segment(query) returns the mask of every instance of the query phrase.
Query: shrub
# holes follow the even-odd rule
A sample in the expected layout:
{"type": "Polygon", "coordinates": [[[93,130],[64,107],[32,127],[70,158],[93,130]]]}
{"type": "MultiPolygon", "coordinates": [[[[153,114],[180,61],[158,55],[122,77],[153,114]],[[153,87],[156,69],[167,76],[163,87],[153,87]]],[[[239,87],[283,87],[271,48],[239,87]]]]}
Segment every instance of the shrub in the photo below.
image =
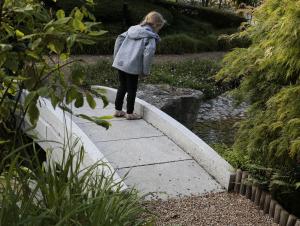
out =
{"type": "Polygon", "coordinates": [[[250,46],[251,45],[251,41],[249,37],[244,33],[243,32],[241,33],[237,33],[230,35],[224,34],[219,36],[217,41],[218,49],[221,50],[230,50],[234,48],[246,48],[250,46]]]}
{"type": "Polygon", "coordinates": [[[197,39],[189,36],[185,34],[176,34],[174,35],[170,35],[163,37],[161,42],[158,45],[157,49],[157,53],[162,54],[178,54],[189,53],[193,53],[211,50],[215,50],[216,48],[216,37],[212,36],[201,37],[201,39],[197,39]]]}
{"type": "Polygon", "coordinates": [[[159,3],[158,3],[166,8],[175,10],[185,15],[187,15],[194,18],[201,19],[202,21],[206,21],[213,24],[216,27],[221,28],[234,27],[238,27],[242,22],[246,22],[247,21],[243,18],[233,13],[222,10],[205,7],[201,7],[193,6],[182,3],[174,3],[166,1],[159,1],[159,3]]]}
{"type": "Polygon", "coordinates": [[[176,35],[170,35],[163,38],[157,49],[157,53],[164,54],[168,54],[172,53],[176,54],[189,53],[193,53],[197,51],[197,43],[199,41],[185,34],[178,34],[176,35]]]}
{"type": "MultiPolygon", "coordinates": [[[[285,192],[290,194],[299,192],[300,180],[300,119],[300,104],[299,100],[300,92],[300,66],[299,62],[300,50],[300,40],[297,34],[300,34],[300,0],[270,0],[265,2],[255,13],[256,24],[246,30],[246,31],[253,43],[247,48],[238,48],[227,55],[224,59],[224,66],[218,74],[218,78],[229,81],[240,78],[241,82],[240,86],[237,90],[238,95],[245,100],[250,101],[251,105],[246,118],[240,125],[237,138],[235,142],[234,148],[248,156],[253,164],[266,168],[270,168],[282,175],[280,181],[269,178],[269,183],[280,183],[285,185],[280,188],[281,194],[285,192]]],[[[299,203],[299,196],[289,200],[294,202],[294,204],[299,203]]],[[[282,203],[288,209],[292,206],[291,203],[282,203]]],[[[290,210],[300,215],[299,208],[290,210]]]]}
{"type": "Polygon", "coordinates": [[[173,21],[173,16],[171,12],[166,8],[162,7],[157,4],[151,4],[150,2],[143,0],[145,1],[137,0],[129,0],[128,2],[129,18],[130,24],[136,24],[140,23],[147,13],[154,10],[157,11],[163,15],[163,16],[167,21],[170,25],[173,21]]]}
{"type": "MultiPolygon", "coordinates": [[[[105,175],[99,172],[98,168],[107,167],[102,163],[97,163],[82,169],[82,163],[84,156],[84,150],[81,148],[79,152],[74,152],[76,142],[69,147],[63,147],[63,150],[55,149],[65,154],[60,163],[55,163],[50,161],[46,164],[42,164],[37,157],[37,152],[33,156],[21,158],[20,156],[12,157],[11,163],[6,171],[1,175],[0,186],[0,199],[1,203],[0,214],[0,224],[5,225],[87,225],[104,226],[127,225],[144,225],[145,220],[140,219],[140,215],[145,211],[141,204],[141,200],[136,191],[132,189],[123,192],[121,182],[115,182],[112,176],[105,175]],[[28,168],[19,164],[27,161],[28,168]]],[[[33,142],[32,146],[34,149],[35,145],[33,142]]]]}
{"type": "Polygon", "coordinates": [[[86,74],[85,85],[100,85],[108,86],[116,88],[118,86],[117,71],[116,69],[115,69],[111,66],[112,64],[111,60],[100,60],[95,64],[90,64],[92,65],[79,63],[72,65],[71,70],[74,74],[77,71],[83,71],[84,74],[86,74]]]}
{"type": "Polygon", "coordinates": [[[106,36],[99,39],[94,45],[90,46],[84,46],[75,45],[73,49],[72,50],[72,54],[96,54],[105,54],[110,55],[112,54],[114,49],[115,37],[110,36],[106,36]]]}
{"type": "MultiPolygon", "coordinates": [[[[122,20],[123,16],[123,0],[112,0],[114,1],[108,0],[94,0],[94,5],[87,8],[94,14],[97,19],[104,21],[118,21],[122,20]]],[[[56,4],[58,8],[63,8],[66,12],[70,12],[74,7],[79,7],[85,4],[85,1],[79,0],[80,1],[68,0],[65,0],[61,1],[57,1],[57,3],[56,4]]]]}

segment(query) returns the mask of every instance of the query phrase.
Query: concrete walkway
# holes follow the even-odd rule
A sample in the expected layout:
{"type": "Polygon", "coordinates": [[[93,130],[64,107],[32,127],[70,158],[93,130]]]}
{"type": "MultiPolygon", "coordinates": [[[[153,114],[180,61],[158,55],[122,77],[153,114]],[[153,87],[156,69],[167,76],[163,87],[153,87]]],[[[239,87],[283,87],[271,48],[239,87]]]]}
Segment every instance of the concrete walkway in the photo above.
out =
{"type": "MultiPolygon", "coordinates": [[[[210,192],[219,192],[225,189],[215,180],[189,155],[160,130],[144,120],[130,121],[123,118],[115,118],[111,120],[111,129],[107,130],[95,124],[73,116],[72,119],[99,149],[121,177],[126,175],[125,184],[130,187],[134,186],[143,194],[148,194],[147,199],[154,198],[160,198],[164,199],[172,197],[177,197],[194,194],[199,195],[210,192]]],[[[97,107],[93,110],[86,105],[79,109],[72,109],[76,113],[82,113],[91,116],[97,116],[112,115],[115,107],[111,104],[103,109],[101,100],[97,100],[97,107]]]]}

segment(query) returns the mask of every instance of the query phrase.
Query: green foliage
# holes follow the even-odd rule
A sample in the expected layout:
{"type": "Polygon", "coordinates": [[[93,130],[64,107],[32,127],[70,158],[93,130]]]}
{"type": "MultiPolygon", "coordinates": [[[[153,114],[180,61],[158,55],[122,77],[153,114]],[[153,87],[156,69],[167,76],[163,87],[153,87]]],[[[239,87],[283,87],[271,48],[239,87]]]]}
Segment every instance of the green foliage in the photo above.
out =
{"type": "Polygon", "coordinates": [[[89,46],[85,46],[75,45],[73,49],[72,47],[72,53],[75,54],[92,54],[90,55],[96,54],[94,55],[101,54],[110,55],[113,53],[115,41],[116,39],[110,35],[105,35],[105,37],[101,37],[94,45],[89,46]]]}
{"type": "MultiPolygon", "coordinates": [[[[6,0],[1,8],[0,21],[1,19],[0,36],[0,109],[0,139],[6,141],[1,148],[3,150],[8,150],[16,144],[16,141],[20,135],[25,116],[28,116],[31,123],[34,127],[39,117],[39,112],[37,105],[40,97],[45,97],[50,99],[54,108],[62,104],[65,98],[74,101],[77,107],[82,106],[85,95],[92,96],[89,91],[83,92],[79,91],[85,74],[79,72],[71,74],[69,77],[65,77],[62,68],[67,65],[71,64],[69,58],[71,50],[75,43],[79,45],[94,44],[105,31],[97,29],[98,23],[93,21],[93,16],[89,13],[85,7],[79,8],[75,8],[68,16],[62,9],[54,13],[44,8],[39,1],[20,1],[6,0]]],[[[1,152],[0,157],[2,158],[5,153],[1,152]]]]}
{"type": "MultiPolygon", "coordinates": [[[[200,9],[192,7],[197,13],[191,13],[189,7],[186,11],[185,5],[171,5],[155,1],[154,2],[133,0],[126,1],[129,10],[123,12],[123,1],[119,0],[112,1],[104,0],[96,0],[94,6],[89,8],[97,18],[104,22],[102,27],[110,32],[106,37],[102,37],[95,45],[81,48],[76,45],[72,53],[81,54],[110,54],[112,53],[116,36],[123,32],[128,26],[138,24],[148,12],[155,10],[160,12],[167,19],[168,23],[161,31],[162,42],[159,46],[158,52],[163,54],[168,53],[174,54],[181,53],[189,53],[207,51],[213,51],[218,50],[217,41],[217,37],[225,28],[227,33],[231,27],[230,33],[232,33],[232,26],[238,27],[242,19],[233,14],[229,14],[219,10],[211,9],[200,9]],[[213,20],[220,21],[224,24],[216,29],[213,20]],[[239,18],[239,22],[232,24],[230,17],[239,18]],[[172,43],[179,41],[181,44],[178,49],[172,43]],[[202,16],[201,10],[204,10],[207,16],[202,16]],[[216,20],[216,15],[218,15],[216,20]]],[[[77,2],[70,0],[57,2],[57,4],[64,9],[68,9],[77,5],[81,5],[81,2],[77,2]]]]}
{"type": "MultiPolygon", "coordinates": [[[[142,78],[141,82],[155,84],[168,84],[177,87],[181,87],[197,89],[203,91],[207,98],[216,96],[224,91],[217,86],[213,77],[220,67],[218,61],[208,60],[185,60],[187,61],[172,63],[174,62],[166,62],[153,65],[150,77],[142,78]]],[[[111,67],[112,62],[109,60],[99,60],[96,64],[92,65],[77,64],[73,65],[72,69],[73,73],[78,70],[84,71],[87,77],[85,81],[86,85],[93,85],[102,84],[106,86],[114,87],[118,87],[117,70],[111,67]]]]}
{"type": "Polygon", "coordinates": [[[64,153],[62,160],[58,163],[51,160],[46,164],[39,161],[35,143],[31,145],[34,150],[32,156],[22,157],[18,155],[12,158],[11,163],[6,171],[0,176],[0,200],[1,204],[0,213],[0,225],[96,225],[110,226],[121,225],[144,225],[145,221],[139,217],[145,210],[142,206],[141,200],[136,191],[132,189],[123,191],[121,182],[115,182],[112,175],[105,175],[100,172],[99,168],[109,168],[104,164],[99,162],[85,168],[81,167],[84,157],[84,151],[82,148],[77,152],[73,152],[76,149],[77,141],[71,146],[66,146],[61,150],[55,150],[64,153]],[[20,165],[25,162],[28,166],[20,165]]]}
{"type": "Polygon", "coordinates": [[[235,149],[233,149],[227,145],[225,144],[212,144],[212,148],[216,151],[227,161],[235,168],[245,170],[249,170],[249,168],[250,160],[248,156],[240,152],[235,149]]]}
{"type": "Polygon", "coordinates": [[[230,34],[232,35],[224,34],[223,34],[218,37],[218,49],[221,50],[231,50],[235,48],[246,48],[250,46],[251,45],[251,41],[247,35],[247,33],[245,32],[239,32],[241,33],[230,34]]]}
{"type": "MultiPolygon", "coordinates": [[[[299,37],[300,31],[300,0],[268,0],[255,12],[255,25],[246,30],[247,36],[251,38],[252,43],[249,48],[240,49],[236,49],[227,55],[224,60],[224,66],[217,75],[218,79],[229,80],[241,79],[241,84],[237,91],[238,95],[252,104],[246,119],[241,124],[235,144],[234,149],[238,150],[248,156],[254,164],[270,168],[289,178],[289,182],[294,181],[299,182],[299,168],[300,148],[299,144],[300,132],[299,128],[300,110],[300,104],[299,100],[300,94],[300,41],[299,37]]],[[[274,183],[275,178],[270,178],[268,181],[274,183]]]]}
{"type": "Polygon", "coordinates": [[[186,15],[199,20],[205,21],[210,23],[216,27],[219,28],[238,27],[241,23],[246,21],[245,19],[233,13],[226,11],[223,10],[206,7],[201,7],[188,5],[183,3],[177,3],[165,1],[159,1],[158,5],[159,4],[170,10],[174,10],[181,13],[181,14],[186,15]]]}
{"type": "Polygon", "coordinates": [[[158,84],[162,84],[166,83],[173,86],[177,87],[190,88],[200,90],[203,92],[206,98],[210,98],[216,96],[222,92],[216,84],[213,75],[218,71],[220,66],[218,62],[213,60],[187,60],[182,62],[169,62],[165,63],[157,64],[153,66],[152,75],[146,78],[145,82],[149,83],[158,84]]]}
{"type": "Polygon", "coordinates": [[[216,50],[216,41],[215,37],[211,36],[208,36],[204,39],[200,39],[200,40],[189,36],[185,34],[174,34],[176,35],[171,35],[163,37],[162,41],[159,44],[157,49],[157,53],[164,54],[173,54],[194,53],[201,52],[203,51],[216,50]]]}

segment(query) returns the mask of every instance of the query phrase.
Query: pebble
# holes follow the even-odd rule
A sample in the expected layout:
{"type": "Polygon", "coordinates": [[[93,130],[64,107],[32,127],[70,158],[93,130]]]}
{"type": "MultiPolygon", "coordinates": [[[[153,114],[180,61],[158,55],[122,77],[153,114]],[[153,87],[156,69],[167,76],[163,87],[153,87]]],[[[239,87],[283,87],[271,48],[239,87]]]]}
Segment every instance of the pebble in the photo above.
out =
{"type": "Polygon", "coordinates": [[[154,201],[149,201],[145,202],[146,208],[155,215],[156,225],[170,225],[193,226],[211,226],[253,226],[273,226],[277,225],[273,221],[268,215],[261,215],[259,211],[251,201],[242,196],[236,194],[224,192],[225,193],[213,193],[202,196],[197,196],[185,197],[178,199],[172,199],[165,201],[160,200],[154,201]]]}

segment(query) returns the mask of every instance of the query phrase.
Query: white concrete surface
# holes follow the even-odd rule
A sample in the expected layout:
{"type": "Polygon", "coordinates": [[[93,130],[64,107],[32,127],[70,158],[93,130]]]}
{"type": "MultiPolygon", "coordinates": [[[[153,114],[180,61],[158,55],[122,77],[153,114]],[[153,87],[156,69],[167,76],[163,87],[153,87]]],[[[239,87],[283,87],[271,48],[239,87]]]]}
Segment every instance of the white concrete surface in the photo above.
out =
{"type": "Polygon", "coordinates": [[[152,126],[148,124],[143,120],[134,121],[126,120],[122,120],[118,121],[112,121],[112,126],[107,130],[95,124],[79,124],[81,129],[85,132],[87,136],[95,142],[106,141],[122,140],[138,138],[145,137],[154,137],[163,135],[159,130],[152,126]]]}
{"type": "Polygon", "coordinates": [[[211,178],[209,174],[194,160],[188,160],[184,161],[179,161],[160,164],[148,165],[130,168],[123,168],[117,172],[122,176],[129,172],[127,179],[124,181],[131,186],[135,186],[143,195],[147,194],[147,199],[156,198],[166,199],[170,198],[194,195],[202,195],[211,192],[219,192],[224,191],[221,185],[211,178]]]}
{"type": "MultiPolygon", "coordinates": [[[[55,161],[61,163],[63,154],[62,147],[68,142],[72,145],[78,140],[79,142],[72,151],[76,152],[79,151],[82,146],[84,147],[85,153],[84,159],[81,168],[83,169],[90,165],[94,164],[99,161],[100,161],[106,164],[97,170],[99,170],[107,175],[111,175],[115,171],[114,169],[94,143],[89,138],[77,125],[77,124],[72,121],[68,115],[67,115],[59,108],[54,109],[48,99],[40,98],[38,106],[40,112],[40,116],[37,125],[34,129],[29,131],[30,134],[35,137],[40,146],[45,150],[49,152],[50,161],[55,161]]],[[[115,183],[121,182],[121,178],[116,174],[113,175],[115,183]]],[[[28,118],[25,119],[28,126],[30,123],[28,118]]],[[[123,189],[127,188],[123,182],[123,189]]]]}
{"type": "MultiPolygon", "coordinates": [[[[199,195],[210,192],[218,192],[224,190],[221,185],[210,176],[197,162],[172,140],[156,128],[144,120],[131,121],[123,118],[116,121],[111,121],[112,127],[107,131],[100,127],[94,124],[81,122],[77,123],[80,127],[96,145],[106,158],[117,171],[118,175],[125,176],[128,172],[128,177],[124,178],[127,186],[136,188],[143,194],[151,193],[147,198],[161,198],[178,197],[186,195],[199,195]]],[[[73,109],[74,113],[85,112],[92,115],[92,111],[94,115],[102,114],[101,109],[89,110],[88,106],[77,110],[73,109]]],[[[105,111],[108,115],[112,115],[115,111],[111,103],[105,111]]]]}
{"type": "Polygon", "coordinates": [[[96,143],[97,147],[100,149],[107,159],[113,166],[113,167],[118,169],[120,168],[137,166],[161,163],[174,161],[187,160],[192,158],[187,154],[173,142],[165,136],[160,136],[158,137],[154,137],[144,138],[113,141],[111,142],[100,142],[96,143]]]}
{"type": "MultiPolygon", "coordinates": [[[[143,116],[143,118],[146,122],[151,124],[158,129],[168,137],[172,140],[187,153],[192,157],[214,178],[224,187],[227,189],[229,185],[230,176],[234,173],[233,167],[226,161],[208,145],[202,140],[188,129],[178,122],[163,112],[156,108],[150,104],[143,101],[137,98],[135,107],[135,111],[143,116]]],[[[110,102],[114,101],[116,93],[116,90],[111,88],[105,87],[96,86],[92,87],[94,88],[106,89],[107,96],[110,102]]]]}

